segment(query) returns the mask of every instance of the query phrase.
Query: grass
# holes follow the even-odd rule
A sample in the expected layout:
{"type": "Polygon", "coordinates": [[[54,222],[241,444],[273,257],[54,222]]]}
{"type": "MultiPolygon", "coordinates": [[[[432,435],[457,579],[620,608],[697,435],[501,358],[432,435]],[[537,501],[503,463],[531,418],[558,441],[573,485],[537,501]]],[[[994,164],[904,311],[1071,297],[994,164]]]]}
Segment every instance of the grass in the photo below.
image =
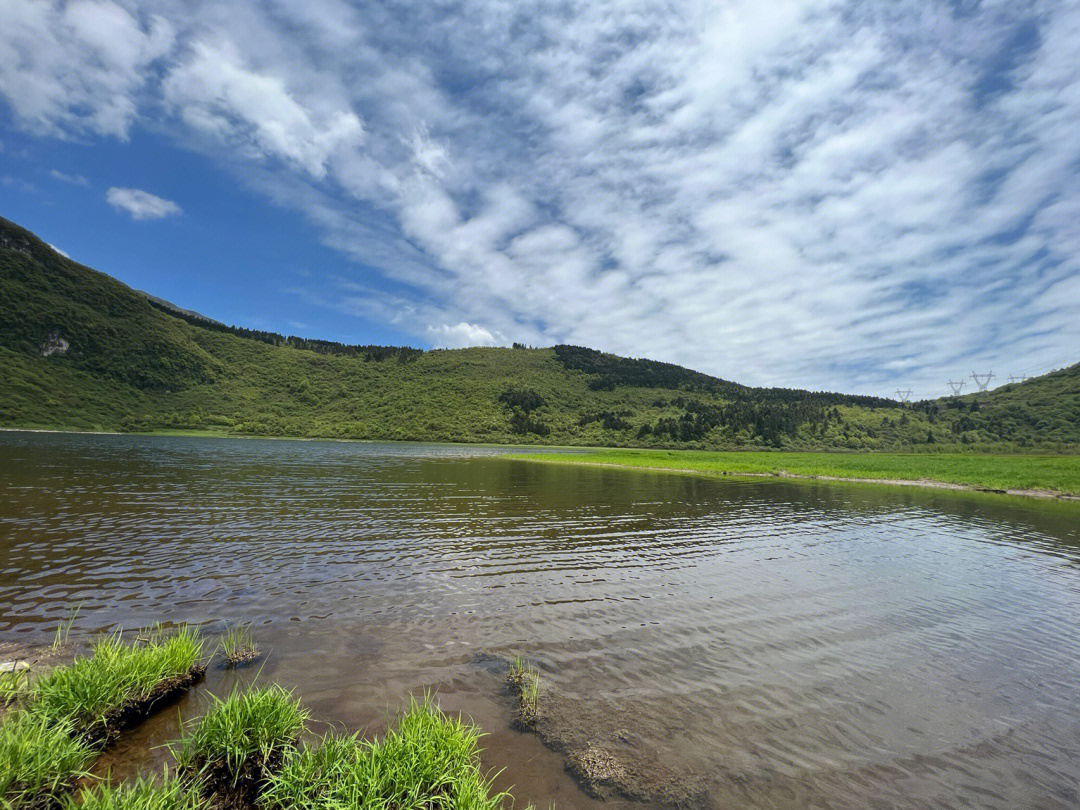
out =
{"type": "Polygon", "coordinates": [[[727,452],[618,449],[582,452],[521,454],[513,457],[526,460],[563,464],[607,465],[711,474],[761,474],[786,473],[798,476],[932,481],[998,490],[1043,490],[1066,494],[1080,494],[1080,456],[955,453],[834,453],[812,452],[727,452]]]}
{"type": "Polygon", "coordinates": [[[73,735],[74,728],[70,721],[56,723],[43,716],[26,712],[17,712],[0,724],[0,806],[7,810],[34,810],[48,807],[56,803],[57,797],[71,788],[76,780],[86,775],[86,769],[96,754],[92,749],[73,735]]]}
{"type": "Polygon", "coordinates": [[[254,640],[249,625],[238,625],[227,629],[219,642],[219,648],[224,655],[226,667],[234,667],[254,661],[259,657],[259,649],[254,640]]]}
{"type": "Polygon", "coordinates": [[[72,609],[66,622],[60,622],[57,627],[52,645],[53,650],[58,649],[67,643],[69,638],[71,628],[76,620],[81,609],[81,604],[72,609]]]}
{"type": "Polygon", "coordinates": [[[243,691],[236,687],[225,699],[214,697],[214,705],[183,741],[177,757],[181,771],[202,780],[205,792],[237,791],[247,797],[254,798],[268,772],[274,769],[293,747],[304,729],[309,714],[290,693],[276,684],[243,691]]]}
{"type": "Polygon", "coordinates": [[[516,691],[518,702],[518,714],[516,721],[521,727],[529,727],[535,722],[537,715],[539,691],[539,672],[537,668],[529,663],[519,655],[512,660],[507,676],[507,680],[516,691]]]}
{"type": "Polygon", "coordinates": [[[506,793],[493,793],[491,780],[480,770],[478,742],[482,734],[475,726],[447,715],[428,697],[421,701],[412,700],[409,708],[383,739],[367,743],[356,736],[327,735],[316,745],[306,745],[287,760],[280,771],[269,778],[260,806],[274,810],[337,810],[342,807],[363,810],[441,808],[457,810],[495,810],[512,798],[506,793]]]}
{"type": "Polygon", "coordinates": [[[82,790],[77,797],[66,797],[63,806],[63,810],[198,810],[203,804],[201,798],[184,783],[169,777],[167,772],[161,782],[141,777],[133,782],[116,786],[102,785],[82,790]]]}
{"type": "Polygon", "coordinates": [[[119,632],[103,638],[94,644],[92,657],[77,658],[69,665],[56,668],[34,682],[25,693],[26,710],[55,723],[70,723],[77,733],[88,739],[104,738],[114,733],[122,715],[167,690],[176,680],[190,677],[201,659],[203,644],[195,628],[182,627],[166,639],[157,633],[144,643],[126,644],[119,632]]]}
{"type": "Polygon", "coordinates": [[[25,696],[29,688],[29,670],[12,669],[10,670],[0,671],[0,707],[5,707],[19,700],[25,696]]]}

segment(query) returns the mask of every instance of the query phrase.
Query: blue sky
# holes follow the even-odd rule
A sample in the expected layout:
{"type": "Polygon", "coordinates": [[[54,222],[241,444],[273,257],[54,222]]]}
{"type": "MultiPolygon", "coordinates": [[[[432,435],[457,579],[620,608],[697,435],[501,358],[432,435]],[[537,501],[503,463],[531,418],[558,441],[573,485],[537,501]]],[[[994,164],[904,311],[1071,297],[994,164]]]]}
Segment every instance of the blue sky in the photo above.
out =
{"type": "Polygon", "coordinates": [[[473,2],[349,4],[332,0],[240,2],[7,0],[0,36],[0,214],[25,225],[73,257],[136,286],[229,323],[351,342],[449,346],[569,342],[675,362],[745,383],[887,393],[900,386],[930,397],[974,369],[1028,375],[1080,360],[1080,6],[1069,2],[809,2],[473,2]]]}

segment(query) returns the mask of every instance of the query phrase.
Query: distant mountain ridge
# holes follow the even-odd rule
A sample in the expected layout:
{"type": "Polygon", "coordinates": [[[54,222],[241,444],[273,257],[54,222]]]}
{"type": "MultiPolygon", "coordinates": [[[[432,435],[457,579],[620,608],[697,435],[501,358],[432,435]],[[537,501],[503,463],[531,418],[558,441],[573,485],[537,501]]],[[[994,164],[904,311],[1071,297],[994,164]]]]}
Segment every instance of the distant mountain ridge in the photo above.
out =
{"type": "Polygon", "coordinates": [[[0,355],[6,383],[0,391],[0,426],[113,430],[208,429],[238,434],[547,444],[715,448],[749,447],[858,449],[974,447],[1072,449],[1080,442],[1080,365],[983,394],[929,401],[909,406],[874,397],[773,388],[751,388],[667,363],[621,357],[575,346],[422,350],[409,347],[354,346],[229,326],[140,291],[65,257],[25,229],[0,217],[0,355]]]}

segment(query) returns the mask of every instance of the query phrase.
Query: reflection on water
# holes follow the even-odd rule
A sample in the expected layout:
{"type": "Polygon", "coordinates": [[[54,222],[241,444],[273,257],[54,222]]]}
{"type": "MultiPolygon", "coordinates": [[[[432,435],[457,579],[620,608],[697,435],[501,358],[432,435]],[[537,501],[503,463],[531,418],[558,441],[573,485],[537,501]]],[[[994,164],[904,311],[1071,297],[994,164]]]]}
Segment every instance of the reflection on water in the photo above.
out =
{"type": "MultiPolygon", "coordinates": [[[[317,716],[377,732],[408,693],[438,687],[443,705],[470,714],[490,730],[484,764],[506,768],[499,784],[516,784],[518,797],[565,808],[593,806],[561,770],[561,758],[511,729],[499,681],[475,662],[482,653],[526,652],[589,726],[625,729],[669,768],[698,775],[715,807],[1080,807],[1080,623],[1080,507],[927,491],[769,481],[721,481],[611,469],[561,468],[502,459],[490,448],[0,433],[0,641],[43,642],[75,603],[82,605],[73,636],[169,620],[208,623],[253,621],[260,644],[272,651],[260,675],[295,687],[317,716]]],[[[155,760],[147,750],[177,735],[175,711],[126,739],[119,753],[155,760]]],[[[206,685],[180,704],[188,716],[238,676],[212,670],[206,685]]]]}

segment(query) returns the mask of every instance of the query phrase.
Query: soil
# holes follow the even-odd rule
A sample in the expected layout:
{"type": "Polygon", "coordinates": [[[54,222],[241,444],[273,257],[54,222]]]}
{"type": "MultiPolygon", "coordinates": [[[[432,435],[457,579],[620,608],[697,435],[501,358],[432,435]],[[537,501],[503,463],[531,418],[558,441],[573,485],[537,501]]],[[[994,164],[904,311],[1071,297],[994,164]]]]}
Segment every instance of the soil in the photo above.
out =
{"type": "Polygon", "coordinates": [[[243,668],[257,661],[261,656],[260,651],[254,647],[242,647],[234,652],[226,658],[222,665],[225,669],[243,668]]]}
{"type": "Polygon", "coordinates": [[[195,762],[193,772],[187,776],[198,779],[201,792],[214,810],[253,810],[270,774],[279,770],[284,760],[284,749],[275,749],[264,759],[254,755],[245,760],[238,771],[229,767],[225,760],[195,762]]]}

